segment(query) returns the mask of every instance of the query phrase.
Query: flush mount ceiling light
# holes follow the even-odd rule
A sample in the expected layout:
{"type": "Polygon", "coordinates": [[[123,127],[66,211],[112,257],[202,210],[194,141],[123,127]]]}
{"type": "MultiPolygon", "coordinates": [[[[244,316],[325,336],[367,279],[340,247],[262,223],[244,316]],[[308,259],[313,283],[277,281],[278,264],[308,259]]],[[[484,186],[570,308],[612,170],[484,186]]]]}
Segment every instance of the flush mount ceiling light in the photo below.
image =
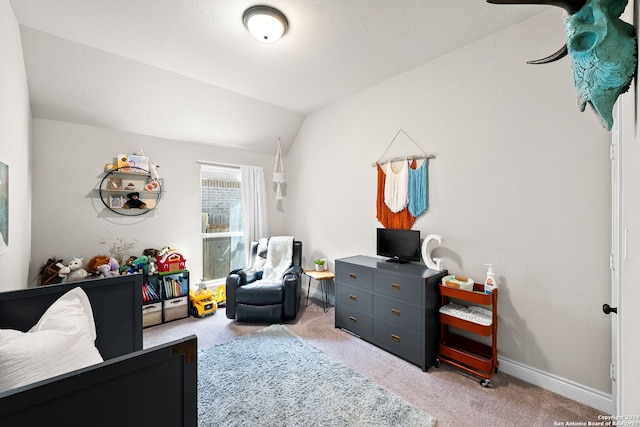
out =
{"type": "Polygon", "coordinates": [[[246,10],[243,15],[243,23],[253,37],[257,40],[263,43],[273,43],[279,40],[287,30],[288,26],[288,22],[285,16],[279,11],[273,8],[266,6],[255,6],[246,10]]]}

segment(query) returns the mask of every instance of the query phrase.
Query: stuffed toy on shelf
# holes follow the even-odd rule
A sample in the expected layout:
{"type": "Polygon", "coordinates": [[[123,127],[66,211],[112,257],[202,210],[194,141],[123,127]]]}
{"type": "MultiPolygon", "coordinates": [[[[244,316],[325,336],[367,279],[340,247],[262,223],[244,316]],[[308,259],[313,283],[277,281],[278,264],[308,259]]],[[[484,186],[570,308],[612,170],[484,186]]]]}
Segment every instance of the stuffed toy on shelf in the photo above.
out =
{"type": "Polygon", "coordinates": [[[138,193],[140,192],[133,192],[126,195],[128,199],[123,206],[123,208],[128,209],[134,208],[139,209],[146,209],[147,207],[146,203],[139,199],[140,194],[138,193]]]}
{"type": "Polygon", "coordinates": [[[60,268],[58,275],[62,278],[62,282],[67,282],[77,280],[81,280],[85,278],[89,275],[88,271],[84,267],[84,258],[76,256],[72,258],[67,267],[60,263],[55,264],[60,268]]]}

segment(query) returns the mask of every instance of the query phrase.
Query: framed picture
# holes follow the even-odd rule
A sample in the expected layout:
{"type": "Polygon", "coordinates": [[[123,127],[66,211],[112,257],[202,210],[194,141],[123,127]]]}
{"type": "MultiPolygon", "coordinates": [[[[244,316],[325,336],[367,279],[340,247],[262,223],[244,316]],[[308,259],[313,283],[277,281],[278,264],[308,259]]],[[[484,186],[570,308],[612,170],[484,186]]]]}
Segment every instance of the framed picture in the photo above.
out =
{"type": "Polygon", "coordinates": [[[149,173],[149,158],[146,156],[137,155],[133,154],[118,154],[118,167],[121,171],[125,172],[144,173],[149,173]]]}
{"type": "Polygon", "coordinates": [[[122,183],[122,179],[120,178],[110,178],[109,183],[109,189],[112,190],[120,190],[123,188],[122,183]]]}
{"type": "Polygon", "coordinates": [[[8,251],[9,237],[9,165],[0,161],[0,256],[8,251]]]}
{"type": "Polygon", "coordinates": [[[122,208],[125,202],[123,196],[109,196],[109,206],[113,209],[122,208]]]}

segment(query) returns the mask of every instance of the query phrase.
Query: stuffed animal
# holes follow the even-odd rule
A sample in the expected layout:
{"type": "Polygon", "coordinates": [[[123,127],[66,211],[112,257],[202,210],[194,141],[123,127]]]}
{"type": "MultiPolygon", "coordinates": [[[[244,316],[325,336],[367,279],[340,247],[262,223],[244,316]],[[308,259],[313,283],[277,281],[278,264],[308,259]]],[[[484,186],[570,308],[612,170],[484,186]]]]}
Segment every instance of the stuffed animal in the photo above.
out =
{"type": "Polygon", "coordinates": [[[72,258],[67,267],[60,263],[55,264],[60,268],[58,275],[62,278],[62,282],[65,282],[77,280],[81,280],[87,277],[89,273],[84,268],[84,258],[76,256],[72,258]]]}
{"type": "Polygon", "coordinates": [[[148,274],[150,275],[157,274],[158,272],[157,261],[155,257],[149,257],[148,260],[148,274]]]}
{"type": "Polygon", "coordinates": [[[40,281],[40,285],[60,284],[62,278],[58,275],[60,268],[57,264],[62,263],[61,259],[59,260],[54,257],[53,258],[49,258],[45,264],[41,266],[39,273],[40,281]]]}
{"type": "Polygon", "coordinates": [[[128,209],[133,208],[142,209],[146,209],[146,206],[147,207],[145,203],[139,199],[139,193],[137,192],[133,192],[126,195],[128,199],[123,206],[123,208],[128,209]]]}
{"type": "Polygon", "coordinates": [[[124,262],[124,264],[119,267],[119,273],[123,275],[132,274],[136,272],[136,270],[133,264],[137,257],[131,256],[124,262]]]}
{"type": "Polygon", "coordinates": [[[136,272],[142,272],[146,274],[147,274],[148,270],[148,259],[150,259],[146,256],[144,255],[133,260],[132,264],[136,272]]]}
{"type": "Polygon", "coordinates": [[[105,278],[110,277],[119,276],[119,272],[116,270],[111,270],[111,268],[109,264],[103,264],[99,266],[98,267],[98,276],[101,278],[105,278]]]}
{"type": "Polygon", "coordinates": [[[152,248],[148,248],[143,251],[143,255],[147,256],[148,258],[148,274],[153,275],[151,274],[156,274],[158,271],[157,262],[156,257],[159,252],[157,249],[152,248]]]}
{"type": "Polygon", "coordinates": [[[119,268],[120,266],[118,262],[115,258],[110,258],[109,261],[110,271],[117,273],[114,275],[118,275],[119,273],[119,268]]]}
{"type": "Polygon", "coordinates": [[[158,170],[160,166],[156,162],[150,161],[150,169],[149,171],[152,181],[158,181],[159,179],[159,175],[158,170]]]}
{"type": "Polygon", "coordinates": [[[86,265],[86,269],[90,274],[98,275],[99,272],[98,267],[105,264],[109,264],[110,257],[103,255],[98,255],[91,258],[86,265]]]}

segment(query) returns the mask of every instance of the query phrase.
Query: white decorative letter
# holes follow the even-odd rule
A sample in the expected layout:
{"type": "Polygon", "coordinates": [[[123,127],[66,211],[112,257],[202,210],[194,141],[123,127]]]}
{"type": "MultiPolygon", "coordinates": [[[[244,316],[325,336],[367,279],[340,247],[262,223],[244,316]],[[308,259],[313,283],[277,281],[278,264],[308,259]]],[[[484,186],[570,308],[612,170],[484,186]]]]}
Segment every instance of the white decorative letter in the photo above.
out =
{"type": "Polygon", "coordinates": [[[422,247],[422,254],[423,260],[426,266],[430,269],[438,271],[442,271],[441,265],[443,261],[439,258],[431,258],[431,254],[428,247],[431,240],[436,240],[440,245],[443,241],[444,237],[440,235],[431,234],[426,237],[423,242],[422,247]]]}

